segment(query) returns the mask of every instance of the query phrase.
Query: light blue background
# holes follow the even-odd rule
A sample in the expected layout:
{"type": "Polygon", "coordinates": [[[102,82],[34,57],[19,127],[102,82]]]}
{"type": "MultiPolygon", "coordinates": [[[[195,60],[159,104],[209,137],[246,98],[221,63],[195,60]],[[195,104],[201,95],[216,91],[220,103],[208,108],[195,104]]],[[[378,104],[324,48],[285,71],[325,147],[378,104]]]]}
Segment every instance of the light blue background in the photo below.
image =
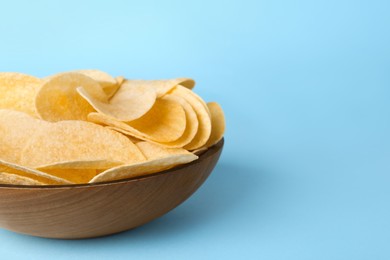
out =
{"type": "Polygon", "coordinates": [[[35,238],[0,230],[0,252],[3,259],[186,259],[390,259],[390,101],[390,26],[390,1],[302,1],[112,1],[10,1],[1,3],[0,30],[0,71],[16,71],[42,76],[61,71],[83,68],[98,68],[115,75],[149,79],[188,76],[197,80],[196,91],[208,101],[216,100],[222,104],[227,117],[226,147],[218,166],[202,188],[185,203],[163,217],[135,230],[106,238],[78,241],[66,241],[35,238]]]}

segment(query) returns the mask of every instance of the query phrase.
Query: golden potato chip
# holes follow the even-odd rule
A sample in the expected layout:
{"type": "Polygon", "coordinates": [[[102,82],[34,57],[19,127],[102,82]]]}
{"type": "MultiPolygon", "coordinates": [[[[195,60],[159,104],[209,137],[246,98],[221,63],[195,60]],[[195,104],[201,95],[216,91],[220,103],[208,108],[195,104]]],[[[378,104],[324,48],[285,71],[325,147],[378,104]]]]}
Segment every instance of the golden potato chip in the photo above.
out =
{"type": "Polygon", "coordinates": [[[162,147],[161,145],[150,143],[151,142],[141,141],[143,142],[139,142],[136,144],[137,146],[147,159],[148,160],[153,160],[171,156],[174,155],[186,155],[191,154],[191,153],[184,149],[180,148],[170,148],[162,147]]]}
{"type": "Polygon", "coordinates": [[[163,97],[163,98],[156,100],[154,105],[145,115],[140,118],[127,123],[128,125],[142,133],[151,140],[161,142],[171,142],[176,140],[180,138],[183,134],[185,130],[186,126],[186,115],[184,110],[182,106],[174,101],[163,97]]]}
{"type": "Polygon", "coordinates": [[[0,160],[0,172],[6,172],[33,179],[40,182],[47,184],[59,185],[60,184],[71,184],[71,182],[67,180],[63,179],[59,177],[53,176],[49,174],[30,168],[16,164],[10,163],[3,160],[0,160]]]}
{"type": "MultiPolygon", "coordinates": [[[[201,103],[208,113],[210,115],[207,104],[206,103],[201,97],[194,92],[189,90],[189,89],[181,85],[179,85],[176,87],[182,90],[177,92],[174,94],[184,95],[184,97],[188,95],[193,96],[191,97],[195,98],[201,103]]],[[[175,88],[171,90],[174,91],[172,90],[177,89],[175,88]]]]}
{"type": "Polygon", "coordinates": [[[95,177],[97,172],[96,169],[45,169],[44,172],[53,176],[54,176],[70,181],[71,183],[78,184],[87,183],[94,177],[95,177]]]}
{"type": "Polygon", "coordinates": [[[82,97],[93,107],[99,112],[106,115],[121,121],[133,121],[145,115],[153,106],[156,100],[156,94],[154,90],[148,86],[144,85],[132,85],[128,84],[128,81],[124,81],[113,97],[108,100],[99,98],[99,93],[95,93],[93,89],[88,90],[80,86],[77,90],[82,97]]]}
{"type": "MultiPolygon", "coordinates": [[[[182,136],[178,139],[174,141],[170,142],[157,142],[149,139],[148,142],[156,143],[162,146],[173,148],[180,148],[192,141],[198,130],[198,120],[195,112],[191,105],[187,104],[189,103],[179,96],[167,94],[163,98],[166,99],[171,100],[182,105],[186,115],[186,128],[182,136]]],[[[126,135],[130,138],[132,134],[125,130],[117,127],[109,127],[114,130],[122,133],[126,135]]]]}
{"type": "Polygon", "coordinates": [[[107,99],[106,95],[99,83],[89,77],[79,73],[70,72],[57,75],[49,78],[42,86],[38,92],[35,100],[35,104],[37,112],[42,119],[49,121],[72,120],[86,120],[88,114],[95,111],[93,107],[83,98],[78,94],[76,88],[81,87],[91,92],[92,92],[102,100],[107,99]]]}
{"type": "Polygon", "coordinates": [[[225,119],[223,111],[221,107],[218,103],[214,102],[208,102],[207,105],[209,109],[211,116],[211,123],[212,127],[211,132],[209,139],[205,145],[205,147],[209,147],[219,142],[222,138],[224,134],[225,130],[225,119]]]}
{"type": "Polygon", "coordinates": [[[0,109],[0,159],[13,163],[19,164],[22,151],[24,149],[25,145],[31,137],[39,128],[49,124],[49,123],[32,117],[25,113],[17,111],[5,109],[0,109]]]}
{"type": "Polygon", "coordinates": [[[161,97],[163,96],[176,86],[181,85],[189,89],[192,89],[195,85],[195,81],[189,78],[175,78],[177,79],[157,80],[126,80],[126,84],[131,88],[153,88],[157,95],[157,97],[161,97]]]}
{"type": "Polygon", "coordinates": [[[61,121],[56,123],[52,123],[47,127],[42,128],[35,134],[31,138],[23,149],[20,161],[22,165],[33,167],[41,167],[45,165],[56,163],[62,163],[72,161],[87,161],[106,160],[116,162],[121,162],[126,163],[137,162],[145,160],[142,154],[136,146],[127,138],[120,134],[98,125],[87,122],[86,121],[61,121]]]}
{"type": "Polygon", "coordinates": [[[195,112],[193,108],[185,99],[175,95],[168,94],[164,96],[164,99],[171,100],[181,105],[182,105],[186,115],[186,128],[183,134],[180,138],[176,140],[171,142],[163,143],[160,142],[161,145],[174,148],[175,147],[182,147],[190,143],[194,138],[198,130],[199,124],[196,113],[195,112]]]}
{"type": "Polygon", "coordinates": [[[149,160],[144,162],[128,165],[119,166],[105,171],[98,174],[91,180],[88,182],[92,183],[108,181],[141,176],[154,173],[171,168],[178,165],[188,163],[197,159],[198,157],[191,153],[186,154],[180,154],[172,155],[153,160],[149,160]]]}
{"type": "Polygon", "coordinates": [[[125,123],[100,113],[92,113],[88,116],[88,120],[97,123],[103,124],[123,130],[121,132],[143,140],[151,140],[157,142],[171,142],[180,138],[184,133],[186,126],[186,115],[182,106],[179,104],[169,99],[160,98],[162,99],[157,99],[153,107],[142,117],[133,121],[125,123]]]}
{"type": "Polygon", "coordinates": [[[193,92],[188,89],[181,86],[176,86],[170,93],[173,95],[177,95],[183,98],[193,107],[195,112],[196,112],[199,123],[198,131],[192,141],[183,148],[190,150],[194,150],[199,148],[206,144],[210,136],[211,132],[211,121],[210,117],[209,112],[202,103],[196,96],[193,92]]]}
{"type": "Polygon", "coordinates": [[[118,89],[120,85],[117,80],[117,79],[113,77],[107,73],[99,70],[93,69],[89,69],[85,70],[76,70],[71,72],[74,72],[79,73],[87,76],[93,79],[99,83],[102,87],[108,98],[112,97],[116,92],[118,89]]]}
{"type": "Polygon", "coordinates": [[[23,112],[27,113],[33,116],[37,116],[35,109],[35,104],[34,102],[36,94],[43,83],[43,80],[32,76],[19,73],[6,72],[2,72],[0,75],[0,109],[12,109],[23,112]]]}
{"type": "Polygon", "coordinates": [[[30,178],[14,174],[5,172],[0,172],[0,183],[3,184],[23,185],[43,185],[48,184],[30,178]]]}

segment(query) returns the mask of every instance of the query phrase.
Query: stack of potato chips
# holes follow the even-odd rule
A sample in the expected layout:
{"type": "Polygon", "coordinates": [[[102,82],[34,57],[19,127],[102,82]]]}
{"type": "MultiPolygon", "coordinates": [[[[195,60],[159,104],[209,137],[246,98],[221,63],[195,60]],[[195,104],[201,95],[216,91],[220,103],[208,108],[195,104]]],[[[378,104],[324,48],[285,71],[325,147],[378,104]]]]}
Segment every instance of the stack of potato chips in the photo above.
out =
{"type": "Polygon", "coordinates": [[[55,185],[89,183],[94,183],[141,176],[161,171],[196,160],[200,153],[218,142],[223,136],[225,128],[225,121],[222,109],[216,102],[206,103],[191,90],[196,85],[192,79],[183,78],[164,80],[133,80],[122,77],[115,77],[98,70],[81,70],[61,73],[42,79],[19,73],[0,72],[0,183],[24,185],[55,185]]]}

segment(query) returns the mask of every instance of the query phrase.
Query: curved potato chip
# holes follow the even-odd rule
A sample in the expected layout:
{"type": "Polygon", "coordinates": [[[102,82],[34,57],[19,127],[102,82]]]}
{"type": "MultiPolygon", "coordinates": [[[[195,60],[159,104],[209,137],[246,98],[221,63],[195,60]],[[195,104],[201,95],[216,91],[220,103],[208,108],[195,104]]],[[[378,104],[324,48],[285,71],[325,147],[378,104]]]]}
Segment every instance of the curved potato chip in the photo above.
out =
{"type": "Polygon", "coordinates": [[[69,181],[75,184],[78,184],[87,183],[94,177],[95,177],[97,172],[96,169],[46,169],[44,172],[53,176],[55,176],[69,181]]]}
{"type": "Polygon", "coordinates": [[[193,107],[196,114],[199,122],[199,126],[198,131],[193,140],[188,144],[184,148],[188,150],[194,150],[199,148],[206,144],[210,136],[211,132],[211,121],[208,109],[203,105],[204,101],[200,101],[193,92],[181,86],[176,86],[170,93],[173,95],[177,95],[183,98],[193,107]]]}
{"type": "Polygon", "coordinates": [[[32,117],[25,113],[17,111],[5,109],[0,109],[0,158],[8,162],[15,163],[19,164],[22,151],[24,149],[25,145],[34,133],[38,131],[39,128],[45,126],[50,123],[32,117]]]}
{"type": "Polygon", "coordinates": [[[136,85],[129,85],[126,80],[120,87],[112,98],[108,100],[99,98],[99,93],[95,93],[93,89],[88,90],[80,86],[77,90],[80,95],[93,107],[99,112],[106,115],[121,121],[133,121],[145,115],[153,106],[156,100],[156,92],[148,86],[136,85]]]}
{"type": "MultiPolygon", "coordinates": [[[[191,105],[189,105],[187,101],[180,97],[181,96],[166,94],[163,99],[168,99],[173,101],[182,105],[186,115],[186,128],[183,134],[180,138],[175,141],[169,142],[156,142],[152,140],[148,140],[149,142],[156,143],[160,145],[165,147],[176,148],[180,148],[192,141],[196,134],[198,130],[198,125],[199,125],[197,117],[195,112],[191,105]]],[[[132,134],[127,131],[121,129],[116,127],[109,127],[116,131],[120,132],[126,135],[130,138],[132,134]]]]}
{"type": "Polygon", "coordinates": [[[165,99],[171,100],[181,105],[182,105],[186,115],[186,128],[183,134],[180,138],[176,140],[171,142],[161,143],[160,144],[167,147],[182,147],[190,143],[194,138],[198,130],[199,124],[196,113],[195,112],[193,108],[185,99],[175,95],[168,94],[164,96],[164,98],[165,99]]]}
{"type": "Polygon", "coordinates": [[[211,132],[209,139],[205,145],[205,147],[209,147],[219,142],[222,138],[224,134],[225,130],[225,119],[223,111],[221,107],[218,103],[214,102],[210,102],[208,103],[207,103],[211,116],[211,123],[212,127],[211,132]]]}
{"type": "Polygon", "coordinates": [[[87,90],[95,93],[95,96],[99,96],[100,99],[108,99],[98,82],[89,77],[79,73],[70,72],[57,75],[49,78],[42,86],[38,92],[35,100],[35,104],[37,112],[42,119],[49,121],[72,120],[86,120],[88,114],[96,110],[76,92],[77,87],[82,87],[87,90]]]}
{"type": "Polygon", "coordinates": [[[87,69],[83,70],[76,70],[71,72],[74,72],[79,73],[87,76],[93,79],[99,83],[102,87],[108,98],[109,98],[115,94],[115,93],[118,89],[120,85],[116,79],[109,74],[105,72],[99,70],[93,69],[87,69]]]}
{"type": "Polygon", "coordinates": [[[23,112],[27,113],[33,116],[37,116],[34,102],[36,94],[43,83],[43,80],[32,76],[19,73],[6,72],[2,72],[0,75],[0,108],[12,109],[23,112]]]}
{"type": "MultiPolygon", "coordinates": [[[[180,85],[178,85],[177,88],[182,88],[182,91],[187,93],[186,94],[186,95],[190,95],[195,98],[201,103],[208,113],[210,116],[210,113],[208,109],[208,107],[205,101],[198,95],[197,94],[184,86],[180,85]]],[[[172,92],[174,89],[176,88],[172,89],[172,92]]],[[[179,94],[180,96],[180,93],[179,94]]]]}
{"type": "Polygon", "coordinates": [[[72,161],[91,161],[100,160],[117,161],[125,163],[144,161],[144,157],[137,147],[126,137],[116,132],[92,123],[81,121],[61,121],[56,123],[52,123],[48,126],[41,129],[28,141],[22,152],[20,163],[27,166],[34,167],[56,163],[60,163],[72,161]]]}
{"type": "Polygon", "coordinates": [[[198,157],[191,153],[186,154],[180,154],[172,155],[153,160],[150,160],[143,162],[130,165],[126,165],[120,166],[107,170],[96,175],[89,183],[92,183],[108,181],[120,179],[136,177],[154,173],[171,168],[178,165],[188,163],[197,159],[198,157]]]}
{"type": "Polygon", "coordinates": [[[160,98],[162,99],[157,99],[153,107],[142,117],[133,121],[125,123],[100,113],[92,113],[88,116],[88,120],[95,122],[122,129],[125,134],[128,134],[142,140],[151,140],[157,142],[171,142],[180,138],[184,133],[186,126],[186,116],[183,107],[179,104],[169,99],[160,98]]]}
{"type": "Polygon", "coordinates": [[[47,184],[59,185],[60,184],[71,184],[71,182],[67,180],[54,176],[51,175],[44,172],[16,164],[4,161],[5,160],[0,160],[0,172],[6,172],[33,179],[40,182],[47,184]]]}
{"type": "Polygon", "coordinates": [[[150,143],[146,141],[143,141],[136,144],[137,146],[147,159],[148,160],[153,160],[171,156],[174,155],[184,155],[193,154],[182,148],[166,148],[156,144],[150,143]]]}
{"type": "Polygon", "coordinates": [[[3,184],[22,185],[43,185],[48,184],[30,178],[18,175],[6,172],[0,172],[0,183],[3,184]]]}
{"type": "Polygon", "coordinates": [[[157,97],[161,97],[167,93],[177,85],[181,85],[189,89],[191,89],[195,86],[195,82],[193,79],[187,78],[175,78],[177,79],[155,80],[126,80],[125,82],[131,87],[135,87],[150,88],[154,89],[157,94],[157,97]]]}
{"type": "Polygon", "coordinates": [[[150,139],[154,141],[163,142],[171,142],[176,140],[180,138],[183,134],[185,130],[186,126],[186,115],[184,110],[182,106],[174,101],[163,97],[164,98],[157,99],[154,105],[145,115],[140,118],[126,123],[133,128],[141,132],[150,139]]]}

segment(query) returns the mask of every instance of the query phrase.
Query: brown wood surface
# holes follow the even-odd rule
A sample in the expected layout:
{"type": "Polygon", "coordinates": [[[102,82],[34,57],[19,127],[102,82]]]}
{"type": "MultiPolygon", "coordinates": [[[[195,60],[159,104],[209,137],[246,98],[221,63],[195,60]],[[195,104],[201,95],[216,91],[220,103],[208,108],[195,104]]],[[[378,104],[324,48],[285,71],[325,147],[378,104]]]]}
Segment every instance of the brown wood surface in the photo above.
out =
{"type": "Polygon", "coordinates": [[[35,187],[0,185],[0,227],[20,233],[49,238],[76,239],[102,236],[120,232],[131,229],[146,223],[166,213],[180,204],[196,191],[207,178],[217,163],[223,147],[223,140],[202,154],[199,159],[191,163],[156,174],[131,180],[123,180],[106,183],[81,185],[35,187]]]}

